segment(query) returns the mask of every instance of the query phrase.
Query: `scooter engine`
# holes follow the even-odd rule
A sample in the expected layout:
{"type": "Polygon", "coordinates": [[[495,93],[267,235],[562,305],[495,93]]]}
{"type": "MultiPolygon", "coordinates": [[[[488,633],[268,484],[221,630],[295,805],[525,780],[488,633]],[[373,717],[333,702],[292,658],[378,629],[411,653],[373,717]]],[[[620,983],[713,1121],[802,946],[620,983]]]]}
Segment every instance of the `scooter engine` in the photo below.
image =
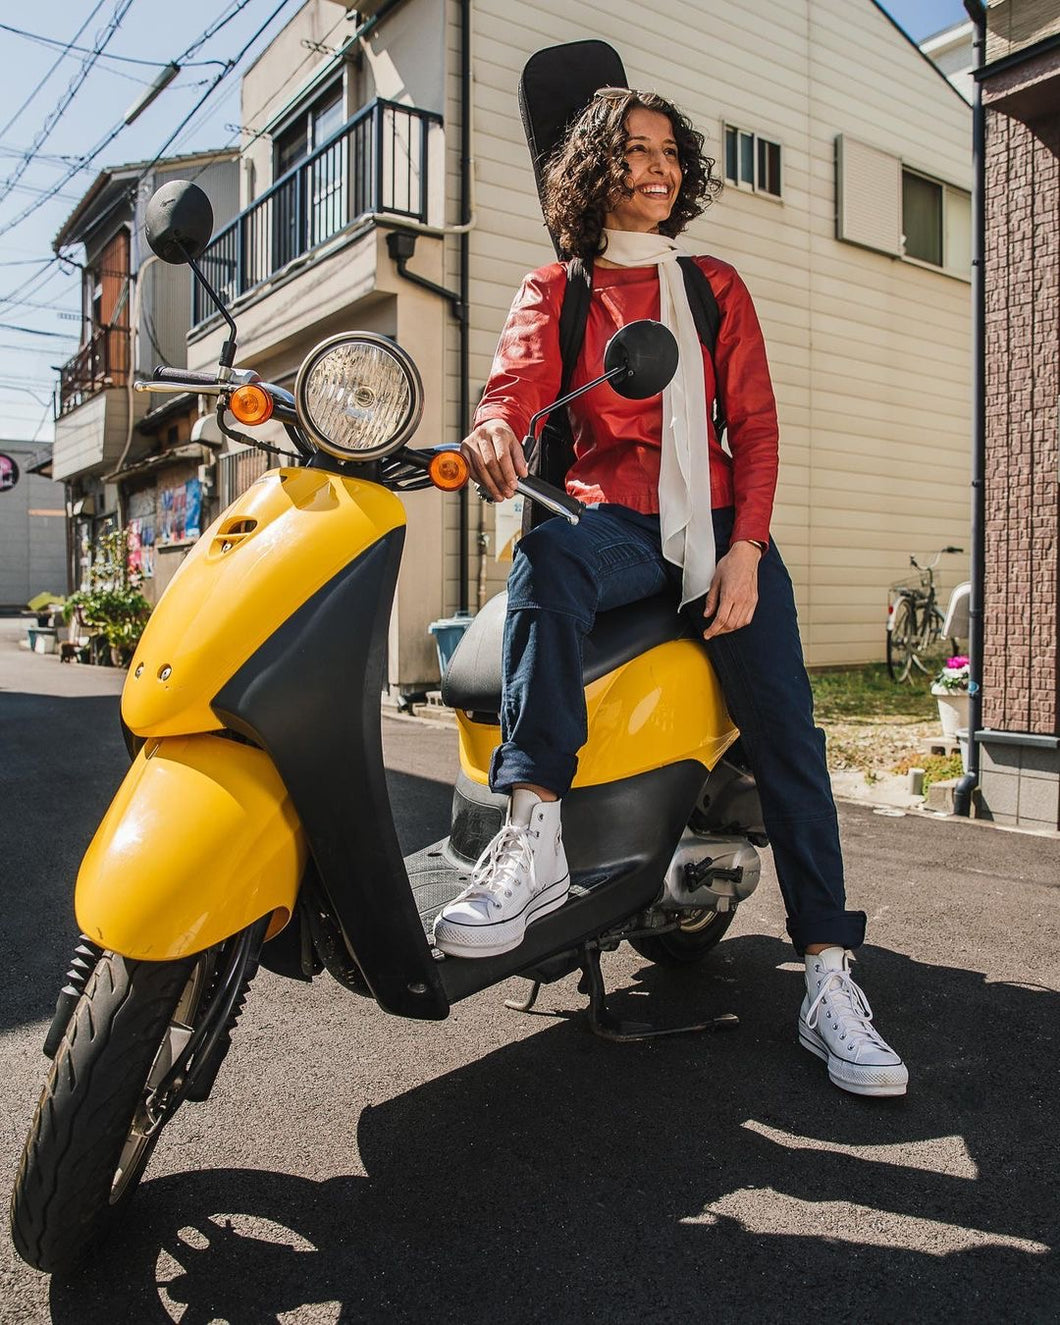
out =
{"type": "Polygon", "coordinates": [[[756,889],[761,873],[759,851],[744,838],[716,836],[707,837],[688,830],[681,838],[666,872],[662,897],[658,905],[664,910],[702,910],[723,913],[733,910],[756,889]]]}

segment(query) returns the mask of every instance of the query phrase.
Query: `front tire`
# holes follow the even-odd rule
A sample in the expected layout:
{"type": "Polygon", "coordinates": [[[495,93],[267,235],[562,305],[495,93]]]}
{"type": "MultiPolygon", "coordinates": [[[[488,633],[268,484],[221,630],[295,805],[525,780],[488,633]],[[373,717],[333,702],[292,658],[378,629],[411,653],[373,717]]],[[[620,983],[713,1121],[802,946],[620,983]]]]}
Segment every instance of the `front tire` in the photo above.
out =
{"type": "Polygon", "coordinates": [[[12,1238],[20,1256],[33,1267],[50,1272],[71,1268],[120,1215],[143,1173],[168,1114],[153,1119],[147,1099],[189,1037],[206,1003],[215,955],[168,962],[132,961],[107,951],[101,957],[76,1008],[54,1059],[24,1149],[11,1201],[12,1238]]]}
{"type": "Polygon", "coordinates": [[[691,912],[677,929],[666,933],[630,939],[631,946],[642,956],[657,965],[672,967],[688,966],[700,962],[723,938],[735,916],[735,907],[726,912],[710,911],[691,912]]]}
{"type": "Polygon", "coordinates": [[[886,638],[886,664],[891,679],[896,682],[904,682],[909,676],[914,659],[914,654],[917,641],[917,627],[914,609],[908,598],[900,596],[894,604],[892,622],[886,638]]]}

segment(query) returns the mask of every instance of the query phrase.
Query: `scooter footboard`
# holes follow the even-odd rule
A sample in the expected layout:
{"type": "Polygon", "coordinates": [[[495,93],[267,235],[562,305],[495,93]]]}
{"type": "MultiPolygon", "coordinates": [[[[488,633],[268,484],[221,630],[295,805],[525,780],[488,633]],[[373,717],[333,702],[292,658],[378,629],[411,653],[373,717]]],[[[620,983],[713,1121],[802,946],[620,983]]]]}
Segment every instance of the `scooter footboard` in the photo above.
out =
{"type": "Polygon", "coordinates": [[[138,960],[169,960],[196,953],[224,940],[266,914],[273,913],[270,935],[279,931],[292,914],[307,855],[305,835],[283,783],[268,756],[259,748],[212,733],[150,740],[137,755],[84,857],[76,884],[75,909],[81,931],[103,947],[138,960]]]}

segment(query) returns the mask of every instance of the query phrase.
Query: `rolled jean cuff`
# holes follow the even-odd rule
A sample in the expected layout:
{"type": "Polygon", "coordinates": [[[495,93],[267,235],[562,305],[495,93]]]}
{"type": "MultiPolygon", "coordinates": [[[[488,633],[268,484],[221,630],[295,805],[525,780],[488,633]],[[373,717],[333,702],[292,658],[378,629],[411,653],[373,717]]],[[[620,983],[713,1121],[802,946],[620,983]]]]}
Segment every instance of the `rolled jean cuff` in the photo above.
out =
{"type": "Polygon", "coordinates": [[[867,918],[864,911],[845,911],[841,912],[804,913],[787,919],[787,931],[799,955],[803,955],[808,945],[824,943],[850,949],[858,948],[864,941],[867,918]]]}
{"type": "Polygon", "coordinates": [[[503,743],[494,750],[491,760],[489,779],[490,789],[496,793],[509,794],[515,785],[524,784],[543,787],[561,798],[569,790],[577,768],[577,758],[557,751],[542,758],[536,758],[510,743],[503,743]]]}

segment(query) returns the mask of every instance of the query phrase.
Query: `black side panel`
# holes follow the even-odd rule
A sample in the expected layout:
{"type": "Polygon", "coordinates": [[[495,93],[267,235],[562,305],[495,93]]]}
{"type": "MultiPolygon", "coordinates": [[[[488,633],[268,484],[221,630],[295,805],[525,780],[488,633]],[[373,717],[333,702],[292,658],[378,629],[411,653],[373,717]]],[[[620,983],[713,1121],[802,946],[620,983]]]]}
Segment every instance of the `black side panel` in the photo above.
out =
{"type": "Polygon", "coordinates": [[[544,960],[615,926],[652,903],[659,894],[665,872],[707,774],[699,762],[688,761],[609,784],[570,791],[563,801],[563,838],[572,874],[571,896],[564,906],[531,926],[520,948],[497,957],[473,959],[447,957],[441,965],[441,977],[452,1002],[535,966],[544,960]]]}
{"type": "Polygon", "coordinates": [[[587,104],[597,90],[607,86],[626,86],[626,74],[619,54],[607,43],[597,40],[583,40],[540,50],[530,57],[523,70],[518,89],[518,100],[540,197],[544,165],[564,136],[569,123],[587,104]]]}
{"type": "Polygon", "coordinates": [[[404,538],[403,527],[389,532],[330,581],[276,631],[221,690],[211,706],[223,722],[259,743],[272,757],[305,828],[323,887],[359,966],[381,1006],[398,1015],[430,1019],[446,1017],[448,1004],[414,904],[392,817],[382,761],[380,715],[388,624],[404,538]]]}

